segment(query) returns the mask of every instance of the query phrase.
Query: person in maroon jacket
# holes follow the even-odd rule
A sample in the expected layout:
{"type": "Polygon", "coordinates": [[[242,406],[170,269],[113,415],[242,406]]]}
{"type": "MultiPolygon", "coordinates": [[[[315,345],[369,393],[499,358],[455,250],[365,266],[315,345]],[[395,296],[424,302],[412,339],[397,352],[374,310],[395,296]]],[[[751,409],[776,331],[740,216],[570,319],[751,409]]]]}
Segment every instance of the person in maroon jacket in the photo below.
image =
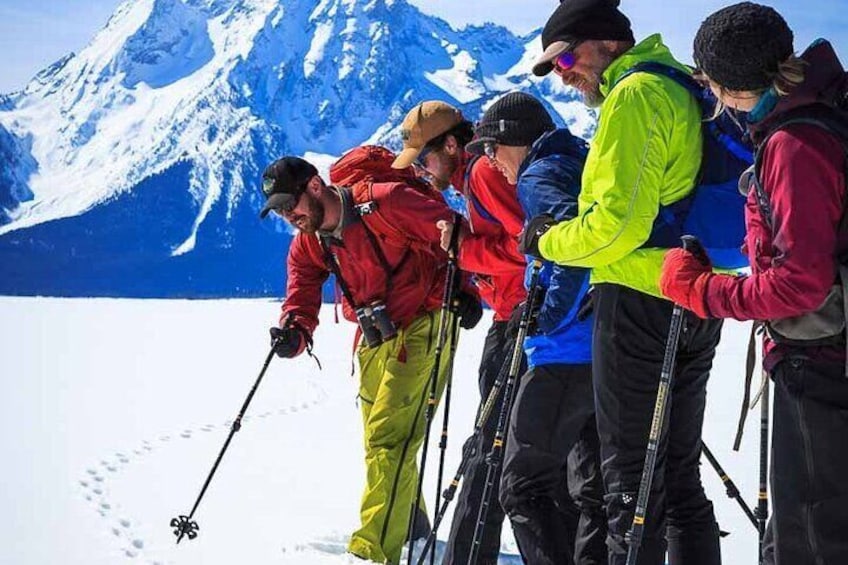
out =
{"type": "MultiPolygon", "coordinates": [[[[509,359],[512,349],[508,327],[511,316],[526,297],[524,283],[525,257],[518,251],[517,237],[523,228],[524,216],[514,188],[487,158],[476,158],[463,149],[473,136],[473,126],[458,109],[441,101],[427,101],[419,104],[408,113],[400,127],[405,146],[393,166],[403,168],[417,162],[439,190],[452,186],[467,198],[468,228],[460,228],[458,262],[462,269],[473,274],[480,296],[494,311],[494,320],[485,339],[479,373],[479,387],[482,399],[487,397],[505,361],[509,359]]],[[[472,448],[474,454],[463,479],[443,564],[465,564],[468,560],[487,472],[485,456],[492,444],[497,422],[496,409],[472,448]]],[[[495,489],[484,529],[480,555],[482,564],[496,563],[499,554],[501,528],[505,515],[497,501],[499,492],[495,489]]],[[[443,247],[450,239],[453,222],[441,222],[443,247]]]]}
{"type": "MultiPolygon", "coordinates": [[[[366,146],[351,150],[330,168],[330,177],[337,186],[327,186],[313,165],[297,157],[284,157],[269,165],[263,174],[263,187],[267,200],[261,216],[273,211],[299,229],[289,248],[287,289],[278,328],[270,329],[276,353],[283,357],[297,356],[308,346],[318,323],[322,286],[332,272],[343,293],[344,318],[359,324],[356,352],[360,381],[359,396],[365,440],[366,486],[361,505],[361,525],[352,535],[347,550],[358,557],[381,563],[399,563],[418,482],[416,455],[424,436],[424,406],[428,399],[447,267],[447,255],[441,248],[438,221],[452,221],[455,216],[438,192],[416,177],[412,169],[398,170],[390,168],[395,155],[382,147],[366,146]]],[[[472,328],[483,314],[475,291],[465,279],[460,290],[457,310],[462,328],[472,328]]],[[[415,517],[414,538],[428,535],[430,527],[423,511],[415,517]]],[[[443,354],[438,372],[439,396],[445,384],[450,355],[443,354]]],[[[444,351],[449,351],[454,338],[449,331],[444,351]]]]}
{"type": "Polygon", "coordinates": [[[837,259],[848,250],[848,234],[842,222],[846,200],[846,157],[842,139],[818,123],[787,123],[788,119],[835,116],[834,111],[817,104],[832,86],[843,80],[844,72],[828,42],[818,40],[800,58],[793,55],[793,35],[782,17],[771,8],[747,2],[722,9],[705,19],[694,41],[695,60],[722,104],[749,113],[749,131],[759,150],[756,168],[743,185],[748,191],[745,246],[751,265],[751,275],[739,277],[714,273],[690,253],[678,248],[667,253],[660,284],[663,294],[702,317],[765,321],[766,329],[763,366],[775,384],[771,479],[774,510],[771,525],[775,563],[798,565],[834,565],[848,562],[848,450],[844,449],[848,428],[848,385],[845,362],[845,315],[837,259]]]}

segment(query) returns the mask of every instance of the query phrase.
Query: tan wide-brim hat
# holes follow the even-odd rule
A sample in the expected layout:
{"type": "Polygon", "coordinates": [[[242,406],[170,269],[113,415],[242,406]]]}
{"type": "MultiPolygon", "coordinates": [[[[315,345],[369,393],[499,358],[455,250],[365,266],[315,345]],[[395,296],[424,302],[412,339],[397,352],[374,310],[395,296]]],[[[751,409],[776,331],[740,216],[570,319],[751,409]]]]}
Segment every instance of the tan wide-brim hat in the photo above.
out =
{"type": "Polygon", "coordinates": [[[401,124],[401,134],[403,141],[403,149],[392,164],[393,168],[402,169],[411,165],[417,158],[426,144],[430,141],[450,130],[465,120],[462,114],[458,109],[444,102],[438,101],[426,101],[419,104],[408,113],[401,124]]]}

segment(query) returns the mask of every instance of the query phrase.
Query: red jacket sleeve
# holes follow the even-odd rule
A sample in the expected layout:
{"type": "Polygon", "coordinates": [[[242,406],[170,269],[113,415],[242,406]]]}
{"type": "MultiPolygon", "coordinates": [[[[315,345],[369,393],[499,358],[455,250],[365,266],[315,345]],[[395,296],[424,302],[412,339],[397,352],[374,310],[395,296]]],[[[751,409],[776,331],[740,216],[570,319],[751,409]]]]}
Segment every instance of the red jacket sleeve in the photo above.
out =
{"type": "MultiPolygon", "coordinates": [[[[406,185],[402,185],[389,192],[389,205],[387,209],[387,220],[392,222],[411,238],[426,247],[433,255],[447,263],[448,256],[440,247],[441,233],[436,224],[441,220],[452,221],[457,214],[450,208],[439,193],[429,193],[406,185]]],[[[471,281],[468,275],[463,274],[461,285],[463,291],[474,296],[478,296],[478,291],[471,281]]]]}
{"type": "MultiPolygon", "coordinates": [[[[517,197],[515,185],[509,183],[500,171],[493,167],[486,158],[480,158],[474,163],[468,182],[468,189],[476,200],[493,216],[500,226],[486,229],[471,222],[472,233],[464,238],[459,257],[460,266],[466,270],[477,273],[490,275],[525,266],[525,260],[518,250],[518,235],[523,230],[524,215],[517,197]]],[[[471,218],[479,217],[471,211],[471,218]]],[[[469,202],[467,206],[472,207],[473,203],[469,202]]]]}
{"type": "Polygon", "coordinates": [[[282,307],[280,322],[281,326],[289,316],[308,332],[311,337],[319,322],[318,315],[321,306],[322,292],[322,285],[329,276],[329,272],[323,261],[320,246],[315,236],[299,233],[293,240],[289,249],[287,261],[287,291],[282,307]]]}
{"type": "Polygon", "coordinates": [[[760,179],[772,205],[773,231],[769,234],[753,200],[753,192],[749,197],[748,215],[755,215],[747,221],[746,245],[753,264],[753,274],[745,277],[716,276],[710,280],[705,297],[706,305],[713,316],[734,318],[738,320],[771,320],[800,315],[818,309],[836,279],[836,260],[838,228],[845,200],[845,156],[840,142],[820,127],[808,125],[794,125],[773,135],[765,146],[760,179]],[[763,252],[771,259],[758,261],[763,252]]]}

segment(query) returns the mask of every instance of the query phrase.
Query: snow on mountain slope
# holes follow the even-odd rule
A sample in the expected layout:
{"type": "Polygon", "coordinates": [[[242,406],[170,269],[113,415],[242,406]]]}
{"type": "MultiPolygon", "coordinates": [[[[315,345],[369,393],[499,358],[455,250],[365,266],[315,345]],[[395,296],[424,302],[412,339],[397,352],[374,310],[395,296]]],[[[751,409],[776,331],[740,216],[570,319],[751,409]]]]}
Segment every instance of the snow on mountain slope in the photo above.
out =
{"type": "MultiPolygon", "coordinates": [[[[250,218],[262,205],[256,181],[264,165],[282,154],[317,153],[336,156],[363,142],[400,146],[398,126],[406,112],[420,100],[436,98],[455,103],[473,120],[499,94],[519,87],[543,96],[549,106],[567,114],[579,134],[589,132],[592,115],[567,90],[548,81],[529,81],[530,62],[540,48],[536,37],[518,38],[502,27],[490,25],[454,30],[442,20],[425,15],[402,0],[144,0],[124,2],[86,48],[55,63],[35,77],[24,90],[0,99],[0,153],[9,165],[0,176],[0,258],[12,252],[24,262],[14,285],[0,288],[3,293],[45,292],[46,286],[32,276],[48,276],[51,258],[23,250],[55,247],[59,240],[82,250],[96,247],[116,226],[86,228],[89,214],[101,207],[121,208],[136,199],[126,197],[178,167],[186,169],[185,180],[155,189],[181,194],[193,204],[176,212],[153,207],[136,216],[130,209],[122,214],[151,245],[166,251],[146,265],[155,272],[174,268],[171,260],[196,253],[240,253],[239,241],[259,241],[273,231],[284,248],[288,230],[280,226],[270,228],[250,218]],[[183,227],[165,236],[151,221],[163,219],[183,227]],[[75,217],[75,231],[59,227],[75,217]]],[[[256,274],[245,264],[243,292],[267,292],[268,280],[246,291],[256,274]]],[[[87,263],[113,260],[96,249],[85,253],[87,263]]],[[[178,285],[181,295],[189,295],[192,287],[186,280],[178,285]]],[[[125,285],[117,278],[112,293],[120,296],[125,285]]],[[[175,289],[166,285],[159,294],[170,295],[175,289]]],[[[277,260],[278,252],[259,260],[277,260]]],[[[189,270],[190,279],[203,275],[189,270]]]]}

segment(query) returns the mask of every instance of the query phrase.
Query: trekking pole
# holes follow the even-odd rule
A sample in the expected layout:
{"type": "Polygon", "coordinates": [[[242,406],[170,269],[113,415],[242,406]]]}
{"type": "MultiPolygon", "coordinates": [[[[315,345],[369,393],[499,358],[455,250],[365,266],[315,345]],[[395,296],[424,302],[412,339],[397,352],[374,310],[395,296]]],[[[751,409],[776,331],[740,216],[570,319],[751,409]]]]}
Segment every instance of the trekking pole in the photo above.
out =
{"type": "Polygon", "coordinates": [[[504,397],[502,402],[497,426],[491,449],[487,459],[488,468],[477,521],[472,542],[468,565],[477,565],[482,541],[483,531],[491,502],[491,496],[495,481],[499,474],[499,469],[502,462],[503,452],[515,391],[520,369],[524,344],[539,292],[539,281],[542,261],[538,259],[533,260],[527,301],[521,317],[518,331],[513,349],[510,368],[504,390],[504,397]]]}
{"type": "MultiPolygon", "coordinates": [[[[425,417],[425,432],[415,498],[412,504],[408,524],[408,564],[412,565],[414,542],[413,538],[414,526],[420,507],[430,434],[437,401],[439,371],[441,363],[441,359],[448,332],[448,320],[454,297],[458,270],[457,265],[456,251],[458,242],[460,215],[456,213],[448,249],[448,259],[437,336],[437,340],[434,355],[434,362],[429,379],[430,388],[425,417]]],[[[417,415],[413,422],[413,432],[417,422],[417,415]]],[[[452,367],[453,359],[449,359],[452,367]]]]}
{"type": "Polygon", "coordinates": [[[764,564],[764,541],[766,530],[768,514],[768,458],[769,424],[769,380],[765,371],[761,390],[760,403],[761,424],[760,429],[760,453],[759,486],[757,514],[757,519],[759,539],[759,565],[764,564]]]}
{"type": "Polygon", "coordinates": [[[177,539],[178,545],[185,535],[190,541],[197,536],[198,524],[193,519],[194,514],[198,507],[236,431],[240,431],[242,419],[274,355],[279,338],[275,338],[258,376],[254,384],[246,398],[237,416],[231,425],[230,432],[217,457],[189,514],[176,517],[171,520],[170,524],[177,539]]]}
{"type": "MultiPolygon", "coordinates": [[[[626,565],[635,565],[644,532],[644,526],[648,503],[664,421],[670,405],[668,397],[671,387],[679,340],[683,325],[684,308],[676,303],[672,311],[670,327],[665,349],[663,362],[646,452],[633,520],[630,528],[625,537],[628,547],[626,565]]],[[[703,263],[708,263],[708,259],[704,250],[699,241],[693,236],[682,236],[683,248],[692,253],[703,263]]]]}
{"type": "Polygon", "coordinates": [[[472,434],[463,447],[462,459],[453,479],[442,494],[442,503],[434,518],[431,530],[416,565],[423,565],[427,553],[436,540],[438,529],[455,495],[460,482],[464,476],[476,451],[475,447],[487,423],[499,396],[511,363],[511,356],[507,356],[484,403],[482,403],[477,416],[472,434]]]}
{"type": "Polygon", "coordinates": [[[737,501],[741,508],[755,528],[760,529],[756,517],[741,495],[738,488],[725,471],[720,465],[715,457],[706,445],[702,440],[702,452],[711,465],[719,476],[726,489],[726,493],[728,497],[737,501]]]}
{"type": "MultiPolygon", "coordinates": [[[[453,364],[452,361],[448,371],[445,395],[442,432],[439,445],[440,455],[434,508],[438,508],[441,494],[445,463],[445,459],[448,439],[448,431],[453,371],[453,364]]],[[[454,316],[452,320],[451,335],[453,336],[453,340],[451,344],[450,359],[454,360],[458,342],[458,317],[454,316]]],[[[430,553],[430,565],[435,565],[435,557],[436,553],[435,550],[430,553]]],[[[421,555],[426,555],[426,549],[421,555]]]]}

